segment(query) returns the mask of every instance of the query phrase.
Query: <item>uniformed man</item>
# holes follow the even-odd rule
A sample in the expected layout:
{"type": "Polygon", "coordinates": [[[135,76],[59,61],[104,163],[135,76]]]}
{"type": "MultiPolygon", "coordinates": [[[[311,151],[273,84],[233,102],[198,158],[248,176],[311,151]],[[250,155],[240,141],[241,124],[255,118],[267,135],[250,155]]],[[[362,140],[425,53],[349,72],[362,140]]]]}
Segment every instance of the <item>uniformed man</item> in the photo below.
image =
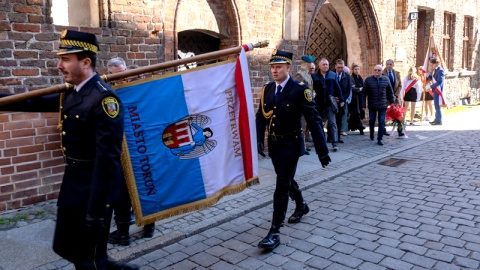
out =
{"type": "Polygon", "coordinates": [[[302,146],[303,136],[301,129],[301,116],[303,115],[311,132],[317,154],[323,167],[327,166],[330,161],[320,118],[313,100],[312,91],[304,84],[293,80],[289,74],[292,61],[292,53],[277,50],[272,55],[269,64],[274,81],[265,85],[262,91],[260,104],[256,117],[257,141],[259,154],[264,156],[264,138],[266,129],[268,133],[268,144],[269,152],[277,177],[273,203],[274,208],[271,228],[266,237],[258,244],[259,248],[272,250],[280,244],[279,230],[285,219],[289,196],[296,202],[296,209],[287,222],[292,223],[298,223],[303,216],[309,212],[309,207],[304,201],[298,185],[294,178],[298,160],[305,150],[302,146]]]}
{"type": "Polygon", "coordinates": [[[76,269],[139,269],[134,265],[126,264],[115,261],[107,256],[107,241],[112,213],[112,205],[118,201],[121,176],[121,168],[120,157],[122,145],[124,118],[124,110],[121,102],[109,85],[103,82],[95,71],[96,55],[99,48],[95,35],[66,29],[61,35],[60,48],[57,54],[59,58],[57,67],[63,75],[66,82],[76,86],[72,90],[60,95],[56,94],[20,102],[0,107],[1,110],[40,111],[60,111],[60,121],[61,147],[66,164],[64,176],[57,203],[58,208],[53,248],[56,253],[74,264],[76,269]]]}
{"type": "MultiPolygon", "coordinates": [[[[314,57],[310,55],[303,55],[301,58],[301,64],[299,70],[294,74],[293,79],[297,81],[302,82],[307,85],[309,89],[313,90],[313,80],[311,74],[313,74],[313,72],[311,72],[311,67],[312,63],[314,66],[314,57]]],[[[309,151],[311,151],[311,149],[307,147],[307,139],[309,135],[309,131],[304,117],[302,117],[302,129],[304,133],[305,154],[310,155],[309,151]]]]}

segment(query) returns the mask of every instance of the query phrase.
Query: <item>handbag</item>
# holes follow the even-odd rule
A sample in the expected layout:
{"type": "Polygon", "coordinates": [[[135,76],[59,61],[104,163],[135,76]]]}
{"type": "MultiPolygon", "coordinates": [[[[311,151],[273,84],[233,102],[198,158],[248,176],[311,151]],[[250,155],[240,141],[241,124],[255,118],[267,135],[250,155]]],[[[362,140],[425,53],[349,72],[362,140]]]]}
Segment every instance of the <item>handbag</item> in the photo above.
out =
{"type": "Polygon", "coordinates": [[[332,108],[333,113],[335,113],[335,114],[339,112],[338,106],[336,100],[334,96],[330,95],[328,95],[328,99],[332,108]]]}

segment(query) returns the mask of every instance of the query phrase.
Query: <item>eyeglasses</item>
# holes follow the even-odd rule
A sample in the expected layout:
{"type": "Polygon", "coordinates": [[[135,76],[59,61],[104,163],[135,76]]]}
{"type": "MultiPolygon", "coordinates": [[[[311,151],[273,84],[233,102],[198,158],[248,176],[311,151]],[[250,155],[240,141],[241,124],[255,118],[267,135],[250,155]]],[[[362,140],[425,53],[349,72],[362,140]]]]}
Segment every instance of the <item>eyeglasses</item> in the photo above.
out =
{"type": "Polygon", "coordinates": [[[374,71],[381,71],[381,69],[374,69],[374,71]]]}

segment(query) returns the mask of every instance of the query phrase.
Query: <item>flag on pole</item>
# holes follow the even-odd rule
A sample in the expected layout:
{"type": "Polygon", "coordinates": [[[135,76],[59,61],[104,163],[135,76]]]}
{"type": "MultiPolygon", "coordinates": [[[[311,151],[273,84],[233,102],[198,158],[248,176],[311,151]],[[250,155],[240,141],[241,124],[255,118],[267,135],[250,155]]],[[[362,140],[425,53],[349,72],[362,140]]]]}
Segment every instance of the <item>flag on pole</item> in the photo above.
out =
{"type": "Polygon", "coordinates": [[[241,192],[248,186],[258,182],[258,158],[256,148],[256,135],[252,94],[248,73],[248,65],[244,48],[237,59],[148,79],[124,86],[120,85],[117,91],[126,111],[125,124],[125,136],[122,160],[124,167],[124,171],[138,226],[175,215],[205,208],[212,205],[225,195],[241,192]]]}
{"type": "MultiPolygon", "coordinates": [[[[444,69],[446,75],[447,71],[448,72],[446,68],[443,60],[436,44],[435,43],[433,33],[433,25],[430,29],[429,43],[428,46],[422,69],[423,73],[427,73],[428,72],[430,63],[429,60],[433,58],[438,58],[440,62],[440,66],[444,69]]],[[[442,93],[438,87],[432,90],[429,90],[429,94],[434,97],[433,91],[435,91],[440,97],[441,104],[444,105],[446,104],[445,100],[442,93]]],[[[433,78],[433,82],[435,83],[435,79],[432,77],[433,78]]]]}

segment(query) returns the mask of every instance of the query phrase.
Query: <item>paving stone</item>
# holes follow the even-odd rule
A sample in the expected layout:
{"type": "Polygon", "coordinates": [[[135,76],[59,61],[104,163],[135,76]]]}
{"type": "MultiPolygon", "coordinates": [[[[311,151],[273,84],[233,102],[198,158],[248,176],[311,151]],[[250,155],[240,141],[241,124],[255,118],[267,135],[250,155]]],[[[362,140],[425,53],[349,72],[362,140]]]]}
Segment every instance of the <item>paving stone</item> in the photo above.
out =
{"type": "Polygon", "coordinates": [[[399,249],[388,246],[382,245],[380,245],[374,252],[382,254],[396,259],[400,259],[405,253],[405,252],[399,249]]]}
{"type": "Polygon", "coordinates": [[[450,263],[453,261],[454,257],[454,255],[444,252],[437,250],[428,250],[425,256],[433,259],[443,261],[449,263],[450,263]]]}
{"type": "Polygon", "coordinates": [[[414,265],[420,266],[425,268],[428,269],[432,269],[432,268],[435,264],[437,261],[433,259],[427,258],[424,256],[419,255],[414,253],[406,253],[401,259],[406,262],[412,263],[414,265]]]}

